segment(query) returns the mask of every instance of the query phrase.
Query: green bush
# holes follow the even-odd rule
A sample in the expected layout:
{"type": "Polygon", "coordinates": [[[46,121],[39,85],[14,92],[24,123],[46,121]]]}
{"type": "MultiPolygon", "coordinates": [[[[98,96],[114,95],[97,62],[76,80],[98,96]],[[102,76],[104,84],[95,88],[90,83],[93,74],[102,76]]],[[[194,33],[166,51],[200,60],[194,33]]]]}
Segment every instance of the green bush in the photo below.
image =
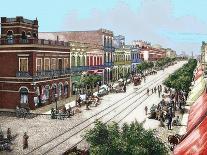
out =
{"type": "Polygon", "coordinates": [[[97,121],[94,128],[88,131],[85,136],[86,140],[90,145],[90,154],[93,155],[163,155],[167,154],[168,151],[164,143],[158,138],[154,136],[154,131],[150,130],[145,130],[142,125],[137,122],[134,122],[129,125],[125,124],[120,128],[118,124],[114,122],[113,124],[107,125],[99,121],[97,121]]]}

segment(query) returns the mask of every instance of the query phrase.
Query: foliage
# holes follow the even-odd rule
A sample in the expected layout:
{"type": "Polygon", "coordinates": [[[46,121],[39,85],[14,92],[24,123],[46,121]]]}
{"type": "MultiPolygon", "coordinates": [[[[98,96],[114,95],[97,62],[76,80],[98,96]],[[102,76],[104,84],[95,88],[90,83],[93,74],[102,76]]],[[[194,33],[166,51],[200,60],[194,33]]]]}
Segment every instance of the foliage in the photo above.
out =
{"type": "Polygon", "coordinates": [[[96,82],[100,82],[102,79],[103,78],[99,75],[89,75],[91,74],[87,75],[83,77],[82,78],[80,82],[81,84],[79,85],[83,86],[87,86],[87,85],[92,87],[94,85],[98,83],[96,82]]]}
{"type": "Polygon", "coordinates": [[[134,122],[129,125],[125,124],[120,128],[118,124],[114,122],[114,123],[107,125],[99,121],[96,121],[95,126],[94,128],[88,131],[87,132],[85,136],[86,140],[90,145],[90,154],[95,155],[159,155],[163,155],[167,154],[167,149],[163,142],[158,138],[154,136],[154,131],[150,130],[145,130],[142,125],[137,122],[134,122]]]}
{"type": "Polygon", "coordinates": [[[167,58],[163,58],[158,61],[155,62],[155,63],[151,61],[150,62],[144,61],[141,63],[137,65],[137,71],[140,72],[145,71],[143,70],[151,69],[155,66],[156,67],[163,67],[168,64],[176,60],[176,58],[171,58],[165,57],[167,58]]]}
{"type": "Polygon", "coordinates": [[[197,65],[197,61],[194,59],[189,59],[188,63],[183,66],[183,67],[179,69],[167,78],[164,83],[167,87],[172,88],[174,88],[179,91],[181,90],[185,90],[187,93],[189,90],[189,88],[191,84],[193,76],[193,72],[195,69],[197,65]]]}

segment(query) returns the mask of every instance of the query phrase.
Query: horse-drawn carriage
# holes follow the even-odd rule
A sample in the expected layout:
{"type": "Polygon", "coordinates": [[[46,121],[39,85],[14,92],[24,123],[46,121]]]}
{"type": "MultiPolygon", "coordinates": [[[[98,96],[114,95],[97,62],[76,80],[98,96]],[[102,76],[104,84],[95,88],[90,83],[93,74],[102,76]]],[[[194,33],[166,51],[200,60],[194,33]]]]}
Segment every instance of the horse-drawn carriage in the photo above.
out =
{"type": "Polygon", "coordinates": [[[133,78],[134,86],[137,86],[141,84],[141,76],[136,76],[133,78]]]}

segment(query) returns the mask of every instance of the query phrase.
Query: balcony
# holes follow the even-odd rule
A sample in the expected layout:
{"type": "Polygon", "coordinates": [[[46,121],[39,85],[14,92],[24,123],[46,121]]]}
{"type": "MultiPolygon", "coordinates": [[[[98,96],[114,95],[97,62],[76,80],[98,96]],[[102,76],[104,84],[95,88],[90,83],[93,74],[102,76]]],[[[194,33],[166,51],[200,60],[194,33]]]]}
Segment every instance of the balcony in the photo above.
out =
{"type": "Polygon", "coordinates": [[[28,72],[25,72],[19,71],[16,73],[16,77],[27,78],[37,79],[50,78],[58,77],[62,76],[66,76],[70,74],[71,72],[72,71],[68,68],[64,70],[54,70],[42,71],[38,71],[34,73],[36,74],[32,75],[28,72]]]}
{"type": "Polygon", "coordinates": [[[132,59],[131,63],[141,63],[141,59],[132,59]]]}
{"type": "Polygon", "coordinates": [[[114,65],[113,62],[105,62],[104,65],[106,67],[110,67],[114,65]]]}
{"type": "Polygon", "coordinates": [[[8,45],[23,44],[29,44],[42,45],[55,46],[59,46],[70,47],[70,44],[67,42],[60,41],[56,41],[41,39],[36,39],[32,38],[26,39],[17,38],[13,39],[9,38],[11,39],[1,39],[0,41],[0,45],[8,45]]]}
{"type": "Polygon", "coordinates": [[[71,67],[71,73],[74,72],[80,72],[90,70],[103,69],[105,68],[105,65],[99,65],[95,66],[79,66],[71,67]]]}
{"type": "Polygon", "coordinates": [[[114,52],[115,50],[115,48],[110,46],[104,46],[104,51],[109,51],[114,52]]]}

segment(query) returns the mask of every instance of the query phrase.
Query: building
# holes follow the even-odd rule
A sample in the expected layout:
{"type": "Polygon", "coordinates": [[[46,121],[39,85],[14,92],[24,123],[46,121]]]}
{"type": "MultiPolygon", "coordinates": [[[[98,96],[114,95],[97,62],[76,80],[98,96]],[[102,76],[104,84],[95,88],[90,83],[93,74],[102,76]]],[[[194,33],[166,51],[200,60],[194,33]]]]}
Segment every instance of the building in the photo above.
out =
{"type": "Polygon", "coordinates": [[[1,17],[1,28],[0,51],[0,67],[1,65],[0,74],[0,108],[13,109],[17,106],[28,106],[32,109],[35,109],[37,107],[52,103],[56,100],[67,100],[70,95],[70,44],[67,42],[38,39],[38,20],[29,20],[19,16],[17,18],[11,18],[1,17]]]}
{"type": "Polygon", "coordinates": [[[114,59],[113,74],[112,72],[113,77],[113,81],[119,80],[120,78],[124,78],[129,74],[131,73],[131,51],[130,46],[123,46],[125,47],[115,49],[114,55],[114,59]]]}
{"type": "Polygon", "coordinates": [[[71,72],[74,74],[71,74],[72,96],[73,95],[75,95],[76,91],[76,85],[80,80],[83,73],[96,74],[101,75],[103,78],[104,68],[104,55],[103,51],[99,50],[100,48],[99,46],[95,47],[94,44],[92,47],[91,45],[87,43],[83,43],[79,42],[69,41],[71,48],[71,58],[70,56],[71,62],[71,72]]]}
{"type": "MultiPolygon", "coordinates": [[[[43,39],[53,39],[57,38],[62,41],[75,41],[83,43],[89,43],[91,47],[96,46],[95,49],[100,51],[98,52],[103,52],[104,57],[103,61],[104,59],[104,82],[107,83],[111,81],[112,77],[113,57],[114,50],[115,50],[113,46],[113,36],[114,38],[113,32],[105,29],[98,29],[100,30],[84,31],[77,31],[57,32],[49,32],[39,33],[39,37],[43,39]]],[[[94,61],[91,56],[90,58],[91,62],[94,61]]]]}
{"type": "Polygon", "coordinates": [[[173,50],[169,48],[167,48],[166,51],[166,57],[173,58],[177,57],[176,56],[176,51],[173,50]]]}
{"type": "Polygon", "coordinates": [[[117,48],[123,48],[121,47],[125,46],[125,36],[119,35],[118,36],[114,36],[113,41],[114,39],[114,47],[117,48]]]}
{"type": "Polygon", "coordinates": [[[144,61],[156,61],[166,57],[166,49],[162,48],[161,45],[157,44],[155,45],[151,45],[151,43],[145,41],[139,40],[135,41],[132,42],[133,46],[139,47],[140,51],[140,59],[144,61]]]}
{"type": "Polygon", "coordinates": [[[132,45],[131,47],[130,45],[131,53],[131,69],[132,73],[137,73],[137,65],[141,63],[141,61],[140,48],[136,46],[132,45]]]}

